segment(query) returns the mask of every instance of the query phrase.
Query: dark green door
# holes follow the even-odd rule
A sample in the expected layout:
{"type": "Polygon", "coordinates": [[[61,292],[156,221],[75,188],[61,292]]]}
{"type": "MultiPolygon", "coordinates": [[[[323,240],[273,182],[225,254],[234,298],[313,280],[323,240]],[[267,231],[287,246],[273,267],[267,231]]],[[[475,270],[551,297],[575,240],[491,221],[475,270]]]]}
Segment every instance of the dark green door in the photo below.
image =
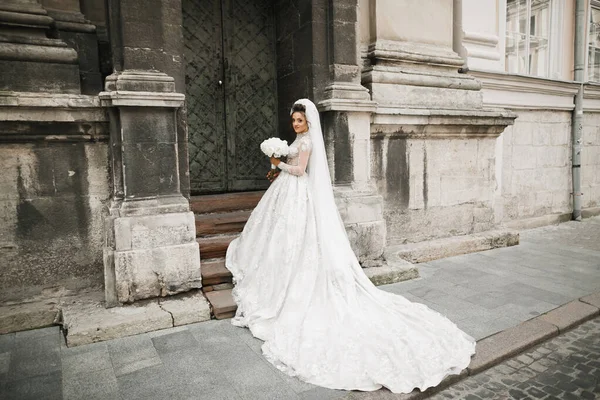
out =
{"type": "Polygon", "coordinates": [[[185,50],[187,111],[189,138],[190,178],[192,193],[208,193],[265,189],[268,185],[265,175],[269,167],[269,161],[261,152],[259,146],[262,140],[277,135],[277,116],[275,38],[273,7],[271,0],[183,0],[183,26],[185,50]]]}

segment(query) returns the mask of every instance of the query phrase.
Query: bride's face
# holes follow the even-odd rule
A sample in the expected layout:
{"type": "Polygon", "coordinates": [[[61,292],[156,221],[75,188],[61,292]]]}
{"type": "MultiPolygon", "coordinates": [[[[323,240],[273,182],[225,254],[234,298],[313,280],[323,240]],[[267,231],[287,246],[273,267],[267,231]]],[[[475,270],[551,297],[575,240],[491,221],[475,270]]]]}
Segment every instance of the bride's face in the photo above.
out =
{"type": "Polygon", "coordinates": [[[294,112],[292,115],[292,124],[293,128],[296,133],[303,133],[307,131],[308,131],[308,127],[305,115],[301,112],[294,112]]]}

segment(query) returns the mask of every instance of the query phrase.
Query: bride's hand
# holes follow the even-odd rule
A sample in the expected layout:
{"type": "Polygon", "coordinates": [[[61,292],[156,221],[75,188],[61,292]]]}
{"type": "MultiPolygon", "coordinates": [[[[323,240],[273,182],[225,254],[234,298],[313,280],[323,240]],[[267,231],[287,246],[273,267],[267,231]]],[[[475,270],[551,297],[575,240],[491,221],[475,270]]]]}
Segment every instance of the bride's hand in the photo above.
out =
{"type": "Polygon", "coordinates": [[[271,164],[272,164],[276,166],[278,166],[281,161],[280,159],[273,157],[270,158],[271,164]]]}

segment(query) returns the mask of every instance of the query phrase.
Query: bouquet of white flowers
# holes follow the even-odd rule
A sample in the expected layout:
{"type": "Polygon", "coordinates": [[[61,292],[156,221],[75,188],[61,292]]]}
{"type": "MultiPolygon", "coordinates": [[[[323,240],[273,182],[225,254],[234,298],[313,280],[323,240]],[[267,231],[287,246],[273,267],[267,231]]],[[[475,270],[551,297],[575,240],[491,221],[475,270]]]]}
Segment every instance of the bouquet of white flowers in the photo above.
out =
{"type": "MultiPolygon", "coordinates": [[[[288,156],[289,152],[289,147],[287,141],[282,140],[278,138],[273,137],[265,140],[261,143],[260,147],[264,154],[270,157],[280,158],[281,157],[288,156]]],[[[276,166],[272,164],[271,168],[275,170],[276,166]]]]}

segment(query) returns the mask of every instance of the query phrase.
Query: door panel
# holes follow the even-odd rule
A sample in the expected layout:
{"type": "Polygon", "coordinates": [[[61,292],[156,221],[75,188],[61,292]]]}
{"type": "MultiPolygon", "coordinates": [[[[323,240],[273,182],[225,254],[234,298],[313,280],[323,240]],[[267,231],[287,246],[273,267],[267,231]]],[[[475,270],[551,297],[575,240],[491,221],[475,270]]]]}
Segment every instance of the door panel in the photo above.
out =
{"type": "Polygon", "coordinates": [[[223,87],[217,83],[223,79],[222,60],[222,33],[221,2],[217,0],[183,0],[183,28],[185,49],[187,117],[189,140],[190,184],[192,192],[209,192],[226,190],[226,141],[224,115],[224,94],[223,87]]]}
{"type": "Polygon", "coordinates": [[[228,148],[228,184],[230,190],[243,190],[262,189],[268,186],[265,176],[270,164],[259,148],[260,143],[267,138],[277,136],[277,98],[275,56],[275,32],[272,0],[245,1],[241,0],[225,0],[224,24],[225,29],[224,44],[227,72],[226,103],[227,111],[226,120],[228,148]]]}

